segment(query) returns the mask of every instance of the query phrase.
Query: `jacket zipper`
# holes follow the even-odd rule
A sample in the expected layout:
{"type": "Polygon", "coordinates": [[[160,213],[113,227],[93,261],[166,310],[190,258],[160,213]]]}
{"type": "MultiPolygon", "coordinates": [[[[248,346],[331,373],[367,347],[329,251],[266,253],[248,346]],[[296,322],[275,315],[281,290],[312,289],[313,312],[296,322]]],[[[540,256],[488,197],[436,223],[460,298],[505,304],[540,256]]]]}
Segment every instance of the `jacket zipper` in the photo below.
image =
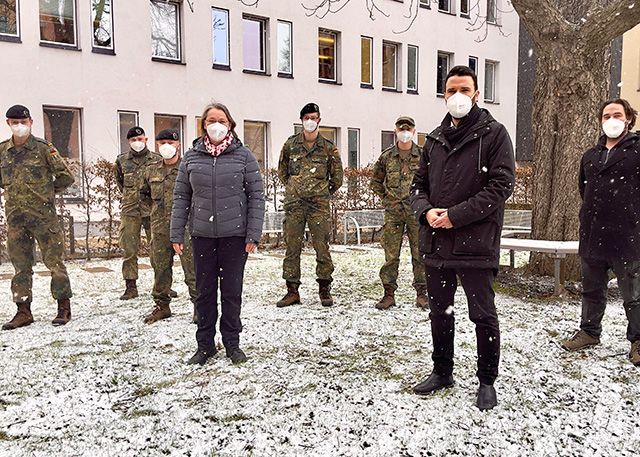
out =
{"type": "Polygon", "coordinates": [[[213,216],[212,214],[214,224],[213,227],[213,233],[215,239],[217,236],[217,226],[218,222],[217,222],[216,189],[215,185],[216,181],[216,171],[217,169],[216,164],[217,160],[217,156],[213,156],[213,161],[212,186],[213,194],[213,216]]]}

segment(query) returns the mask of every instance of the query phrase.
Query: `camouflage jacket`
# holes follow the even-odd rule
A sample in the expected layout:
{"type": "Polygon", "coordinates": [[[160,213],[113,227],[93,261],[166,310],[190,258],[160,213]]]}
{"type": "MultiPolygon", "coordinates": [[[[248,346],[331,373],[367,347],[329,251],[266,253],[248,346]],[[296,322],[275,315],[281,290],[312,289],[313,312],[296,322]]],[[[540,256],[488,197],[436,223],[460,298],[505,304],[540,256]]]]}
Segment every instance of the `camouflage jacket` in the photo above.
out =
{"type": "Polygon", "coordinates": [[[146,217],[150,216],[150,201],[140,199],[140,192],[143,182],[143,175],[147,165],[152,162],[162,159],[160,155],[146,148],[138,154],[132,150],[119,155],[116,161],[115,174],[118,187],[122,193],[121,208],[121,216],[146,217]]]}
{"type": "Polygon", "coordinates": [[[371,189],[382,198],[385,209],[404,209],[411,212],[409,200],[411,186],[415,172],[419,166],[420,158],[420,147],[413,142],[412,148],[409,155],[403,160],[396,145],[384,150],[375,164],[373,170],[373,175],[370,182],[371,189]]]}
{"type": "Polygon", "coordinates": [[[285,199],[324,197],[328,198],[340,188],[343,182],[343,171],[341,159],[338,151],[332,142],[319,135],[313,146],[309,151],[305,146],[303,132],[290,137],[285,143],[280,154],[278,173],[280,179],[285,186],[285,199]]]}
{"type": "Polygon", "coordinates": [[[0,187],[4,188],[4,196],[6,203],[6,215],[9,223],[18,223],[27,216],[31,216],[37,219],[47,219],[56,215],[55,200],[55,194],[60,193],[73,184],[74,178],[66,162],[51,143],[31,135],[22,148],[15,148],[13,138],[0,143],[0,187]]]}
{"type": "Polygon", "coordinates": [[[159,160],[151,161],[147,164],[143,172],[142,185],[140,192],[141,200],[147,202],[151,202],[151,224],[152,232],[165,233],[170,233],[171,213],[173,205],[173,194],[178,171],[181,160],[172,165],[165,165],[161,157],[159,160]]]}

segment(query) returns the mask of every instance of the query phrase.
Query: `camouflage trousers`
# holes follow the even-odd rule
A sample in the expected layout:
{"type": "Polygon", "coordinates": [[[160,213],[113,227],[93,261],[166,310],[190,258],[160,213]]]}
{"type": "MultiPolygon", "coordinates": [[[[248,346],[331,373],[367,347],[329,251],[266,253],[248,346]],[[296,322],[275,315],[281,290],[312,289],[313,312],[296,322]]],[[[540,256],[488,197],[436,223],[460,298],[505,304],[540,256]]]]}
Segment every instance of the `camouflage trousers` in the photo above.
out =
{"type": "MultiPolygon", "coordinates": [[[[170,240],[168,232],[154,232],[152,234],[151,254],[154,260],[154,284],[152,294],[154,301],[158,304],[169,304],[171,300],[170,295],[173,278],[173,268],[175,251],[170,240]]],[[[196,295],[195,273],[192,249],[190,236],[186,232],[183,253],[180,257],[180,261],[188,288],[191,301],[195,303],[196,295]]]]}
{"type": "Polygon", "coordinates": [[[57,218],[37,221],[25,225],[17,224],[7,224],[7,246],[8,254],[15,270],[15,274],[11,283],[11,287],[14,303],[32,302],[32,283],[34,259],[34,242],[37,241],[45,266],[51,271],[51,283],[50,287],[53,298],[57,300],[72,298],[72,293],[68,274],[63,261],[64,257],[64,239],[60,222],[57,218]]]}
{"type": "Polygon", "coordinates": [[[383,248],[385,252],[385,262],[380,271],[380,278],[383,284],[390,286],[395,290],[397,286],[398,271],[400,262],[400,257],[404,233],[407,232],[412,259],[413,273],[414,278],[413,285],[414,287],[426,285],[425,267],[419,253],[418,223],[415,216],[412,212],[405,210],[385,210],[384,223],[381,242],[383,248]]]}
{"type": "Polygon", "coordinates": [[[305,234],[305,226],[308,226],[311,237],[312,245],[316,253],[316,275],[318,280],[327,280],[332,281],[332,275],[334,267],[329,250],[329,243],[331,232],[331,221],[330,202],[328,198],[318,198],[314,199],[297,199],[284,203],[285,217],[283,224],[284,239],[286,246],[285,258],[283,262],[283,278],[288,282],[300,284],[301,280],[300,260],[305,234]]]}
{"type": "MultiPolygon", "coordinates": [[[[138,280],[138,253],[140,245],[142,227],[144,227],[146,238],[149,243],[151,236],[150,217],[122,216],[119,231],[119,245],[124,250],[122,272],[124,280],[138,280]]],[[[150,252],[150,261],[153,266],[153,256],[150,252]]]]}

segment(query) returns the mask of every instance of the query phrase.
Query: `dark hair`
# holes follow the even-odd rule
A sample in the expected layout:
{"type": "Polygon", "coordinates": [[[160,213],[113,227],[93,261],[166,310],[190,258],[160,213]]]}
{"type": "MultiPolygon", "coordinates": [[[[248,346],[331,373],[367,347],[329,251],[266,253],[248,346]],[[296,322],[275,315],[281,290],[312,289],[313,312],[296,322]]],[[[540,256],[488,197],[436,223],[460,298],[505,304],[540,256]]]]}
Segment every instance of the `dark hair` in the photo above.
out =
{"type": "Polygon", "coordinates": [[[477,91],[478,89],[478,82],[476,73],[469,67],[462,65],[454,66],[448,73],[445,80],[445,87],[447,80],[454,76],[468,76],[472,78],[474,83],[474,90],[477,91]]]}
{"type": "Polygon", "coordinates": [[[237,125],[235,121],[231,115],[229,110],[224,104],[216,102],[212,102],[205,107],[202,114],[201,121],[201,126],[202,130],[206,133],[205,121],[209,111],[212,109],[216,109],[224,112],[231,126],[230,130],[234,138],[238,139],[238,135],[236,134],[235,129],[237,125]]]}
{"type": "Polygon", "coordinates": [[[601,120],[604,111],[607,106],[613,104],[618,104],[624,107],[625,116],[629,122],[628,128],[629,132],[635,125],[638,113],[631,105],[628,101],[624,99],[619,98],[606,101],[601,105],[599,113],[600,113],[599,119],[601,120]]]}

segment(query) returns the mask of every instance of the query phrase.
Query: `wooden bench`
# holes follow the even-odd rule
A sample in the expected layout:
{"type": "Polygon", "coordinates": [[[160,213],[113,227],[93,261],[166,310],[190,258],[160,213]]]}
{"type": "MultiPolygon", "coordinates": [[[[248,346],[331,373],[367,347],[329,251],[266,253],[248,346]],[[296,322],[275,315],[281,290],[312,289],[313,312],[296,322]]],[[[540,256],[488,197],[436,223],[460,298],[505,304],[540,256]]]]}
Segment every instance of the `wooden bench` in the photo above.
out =
{"type": "Polygon", "coordinates": [[[556,241],[509,238],[503,237],[501,240],[501,249],[507,249],[511,251],[518,251],[537,252],[549,254],[554,260],[554,280],[555,278],[554,291],[554,295],[561,295],[563,290],[561,283],[560,272],[561,262],[567,255],[574,254],[578,254],[579,241],[556,241]]]}

